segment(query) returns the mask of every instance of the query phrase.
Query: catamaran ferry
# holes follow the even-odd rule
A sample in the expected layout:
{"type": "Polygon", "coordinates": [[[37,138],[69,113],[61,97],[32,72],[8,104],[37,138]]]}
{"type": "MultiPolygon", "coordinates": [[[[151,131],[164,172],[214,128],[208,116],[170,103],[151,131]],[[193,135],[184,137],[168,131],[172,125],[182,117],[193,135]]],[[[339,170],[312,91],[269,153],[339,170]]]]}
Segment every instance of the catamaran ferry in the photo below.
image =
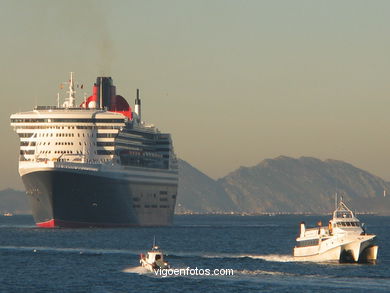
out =
{"type": "Polygon", "coordinates": [[[376,235],[371,234],[367,234],[361,222],[345,204],[341,199],[333,213],[333,217],[329,222],[327,227],[323,227],[321,223],[315,228],[306,229],[305,223],[300,223],[300,234],[297,240],[293,255],[296,259],[312,261],[328,261],[351,262],[375,262],[377,258],[378,247],[375,243],[375,239],[376,235]]]}
{"type": "Polygon", "coordinates": [[[111,77],[98,77],[93,87],[93,94],[83,100],[80,106],[76,106],[75,83],[71,72],[67,97],[62,105],[52,106],[37,106],[31,111],[18,113],[11,115],[11,124],[20,138],[19,172],[31,203],[33,216],[38,226],[43,227],[145,226],[156,225],[168,225],[172,223],[177,193],[178,179],[178,164],[174,151],[170,134],[160,132],[156,127],[141,120],[141,102],[138,89],[135,101],[134,113],[124,98],[117,94],[111,77]]]}

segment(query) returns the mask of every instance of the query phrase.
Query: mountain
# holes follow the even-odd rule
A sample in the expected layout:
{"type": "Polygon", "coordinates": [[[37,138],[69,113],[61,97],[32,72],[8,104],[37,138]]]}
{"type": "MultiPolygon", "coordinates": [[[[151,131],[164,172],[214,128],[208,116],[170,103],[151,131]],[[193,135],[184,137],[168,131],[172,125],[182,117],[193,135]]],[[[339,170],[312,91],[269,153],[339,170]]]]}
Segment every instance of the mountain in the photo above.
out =
{"type": "MultiPolygon", "coordinates": [[[[309,212],[314,213],[328,213],[334,209],[334,195],[336,191],[352,209],[361,212],[370,212],[384,214],[390,214],[390,183],[376,176],[345,162],[334,160],[321,160],[310,157],[293,158],[282,156],[274,159],[267,159],[252,167],[242,167],[215,181],[183,160],[179,160],[179,187],[177,200],[176,213],[229,213],[233,212],[246,213],[270,213],[274,212],[295,213],[309,212]],[[389,195],[384,198],[384,191],[389,195]]],[[[10,189],[0,191],[0,213],[30,213],[28,199],[24,192],[10,189]]]]}
{"type": "Polygon", "coordinates": [[[7,189],[0,191],[0,214],[8,213],[19,214],[30,214],[31,210],[29,204],[28,199],[24,191],[19,191],[11,189],[7,189]]]}
{"type": "Polygon", "coordinates": [[[362,212],[371,212],[390,213],[390,197],[384,197],[384,191],[390,191],[390,184],[382,179],[352,165],[341,161],[333,160],[322,161],[311,157],[302,157],[298,159],[281,156],[277,158],[265,160],[253,167],[242,167],[222,178],[218,182],[236,205],[237,209],[243,212],[259,213],[268,212],[301,212],[322,213],[331,211],[334,206],[334,193],[342,195],[345,202],[352,208],[362,212]]]}
{"type": "Polygon", "coordinates": [[[176,209],[176,213],[185,213],[189,212],[196,213],[222,213],[236,211],[235,204],[221,186],[220,184],[186,162],[182,160],[179,160],[179,185],[176,209]]]}

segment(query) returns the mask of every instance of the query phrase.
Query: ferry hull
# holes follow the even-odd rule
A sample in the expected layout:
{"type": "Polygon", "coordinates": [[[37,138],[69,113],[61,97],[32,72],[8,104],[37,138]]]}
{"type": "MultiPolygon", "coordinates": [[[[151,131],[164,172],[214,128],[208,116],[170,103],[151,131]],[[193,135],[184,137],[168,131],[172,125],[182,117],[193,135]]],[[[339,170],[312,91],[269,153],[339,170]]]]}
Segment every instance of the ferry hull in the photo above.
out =
{"type": "MultiPolygon", "coordinates": [[[[298,261],[330,262],[337,261],[343,263],[357,262],[362,263],[368,263],[375,262],[377,257],[378,246],[374,244],[373,240],[374,236],[368,235],[360,236],[361,239],[350,242],[344,245],[338,245],[334,247],[330,248],[325,248],[326,244],[321,246],[301,247],[294,247],[294,258],[298,261]],[[363,240],[364,237],[367,240],[363,240]]],[[[349,241],[346,239],[342,239],[346,242],[349,241]]],[[[327,240],[328,243],[333,240],[327,240]]]]}
{"type": "Polygon", "coordinates": [[[33,216],[37,226],[48,228],[55,227],[109,227],[132,226],[163,226],[172,224],[177,191],[177,184],[146,183],[133,182],[129,180],[104,177],[85,173],[59,170],[45,170],[32,172],[21,176],[31,203],[33,216]]]}

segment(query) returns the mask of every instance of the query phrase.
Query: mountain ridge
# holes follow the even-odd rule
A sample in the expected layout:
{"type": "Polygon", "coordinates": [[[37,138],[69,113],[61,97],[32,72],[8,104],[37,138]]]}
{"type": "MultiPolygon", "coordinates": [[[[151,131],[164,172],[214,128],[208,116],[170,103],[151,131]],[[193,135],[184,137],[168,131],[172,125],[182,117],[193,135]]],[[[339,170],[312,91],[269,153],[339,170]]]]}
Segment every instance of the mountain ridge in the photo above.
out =
{"type": "MultiPolygon", "coordinates": [[[[176,209],[176,213],[180,214],[193,213],[246,213],[252,214],[273,213],[328,213],[333,210],[335,192],[343,197],[347,205],[360,212],[390,214],[390,198],[385,194],[390,194],[390,183],[377,176],[343,161],[331,159],[322,160],[312,157],[303,156],[299,158],[294,158],[286,156],[281,156],[271,159],[266,159],[253,166],[246,167],[242,166],[232,171],[225,176],[215,180],[183,160],[179,160],[179,185],[176,209]]],[[[25,192],[7,189],[0,191],[0,213],[29,213],[30,209],[25,192]]]]}

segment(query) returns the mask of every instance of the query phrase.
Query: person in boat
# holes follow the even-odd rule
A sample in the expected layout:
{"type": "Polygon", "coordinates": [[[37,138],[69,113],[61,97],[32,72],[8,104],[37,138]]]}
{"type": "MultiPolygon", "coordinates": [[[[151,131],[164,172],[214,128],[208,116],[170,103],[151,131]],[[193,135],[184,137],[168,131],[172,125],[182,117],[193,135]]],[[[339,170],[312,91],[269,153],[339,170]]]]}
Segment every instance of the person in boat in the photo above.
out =
{"type": "Polygon", "coordinates": [[[164,261],[163,263],[161,255],[156,255],[155,259],[155,263],[158,268],[163,268],[164,266],[164,261]]]}
{"type": "Polygon", "coordinates": [[[333,229],[332,224],[329,220],[328,225],[329,235],[331,235],[331,237],[333,233],[333,229]]]}

